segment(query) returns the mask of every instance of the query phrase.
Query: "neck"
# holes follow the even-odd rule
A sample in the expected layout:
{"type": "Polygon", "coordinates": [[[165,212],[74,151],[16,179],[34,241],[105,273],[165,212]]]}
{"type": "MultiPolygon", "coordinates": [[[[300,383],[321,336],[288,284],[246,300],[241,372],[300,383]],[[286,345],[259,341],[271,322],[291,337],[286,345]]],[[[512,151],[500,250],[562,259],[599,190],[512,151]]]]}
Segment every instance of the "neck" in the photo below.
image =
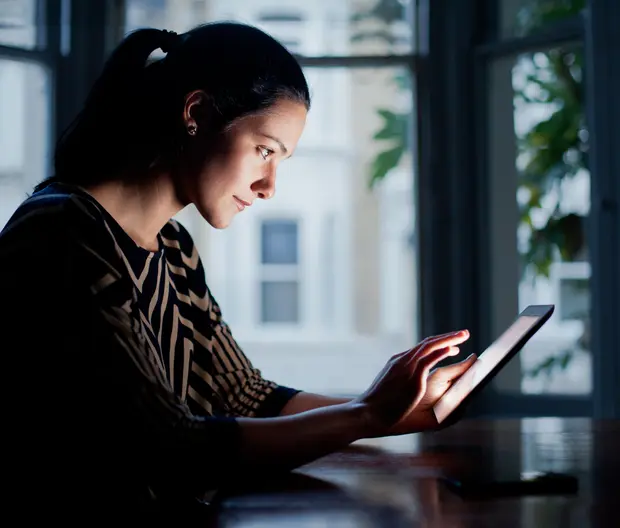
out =
{"type": "Polygon", "coordinates": [[[168,221],[183,208],[176,195],[173,183],[168,173],[156,173],[148,176],[144,181],[138,182],[120,180],[113,180],[87,187],[85,190],[95,198],[138,245],[149,250],[158,250],[157,235],[168,221]]]}

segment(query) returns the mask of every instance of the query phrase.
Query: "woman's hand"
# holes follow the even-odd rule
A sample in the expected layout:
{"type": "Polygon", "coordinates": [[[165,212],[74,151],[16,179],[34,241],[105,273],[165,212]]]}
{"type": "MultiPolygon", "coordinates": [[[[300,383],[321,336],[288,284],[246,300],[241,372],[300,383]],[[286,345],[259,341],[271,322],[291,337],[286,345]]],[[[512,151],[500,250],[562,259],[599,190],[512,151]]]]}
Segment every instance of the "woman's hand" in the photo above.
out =
{"type": "MultiPolygon", "coordinates": [[[[472,354],[461,362],[444,367],[438,368],[431,372],[428,378],[426,392],[416,407],[398,423],[392,429],[391,434],[396,435],[422,431],[436,428],[438,424],[433,412],[433,407],[455,381],[459,379],[475,362],[477,358],[476,354],[472,354]]],[[[454,420],[450,420],[448,424],[452,424],[454,420]]]]}
{"type": "MultiPolygon", "coordinates": [[[[445,358],[459,353],[458,345],[469,339],[469,332],[465,330],[428,338],[412,349],[392,357],[367,390],[353,401],[365,408],[370,436],[382,436],[393,434],[397,424],[406,423],[405,418],[410,417],[422,402],[428,411],[432,412],[430,401],[438,392],[439,384],[430,375],[432,369],[445,358]],[[431,380],[433,392],[426,398],[431,380]]],[[[407,432],[415,432],[414,428],[407,432]]]]}
{"type": "MultiPolygon", "coordinates": [[[[433,378],[429,388],[432,370],[442,359],[459,353],[458,345],[469,339],[469,331],[460,331],[426,339],[412,349],[392,357],[367,390],[355,400],[340,402],[332,402],[328,399],[310,396],[292,404],[283,416],[272,418],[237,418],[241,436],[239,452],[235,459],[237,466],[245,469],[249,475],[262,475],[266,469],[271,474],[281,471],[288,471],[340,449],[360,439],[394,434],[396,425],[410,427],[405,418],[412,416],[421,403],[428,406],[433,394],[437,394],[435,380],[441,377],[433,378]]],[[[411,428],[403,432],[417,432],[414,424],[411,428]]]]}

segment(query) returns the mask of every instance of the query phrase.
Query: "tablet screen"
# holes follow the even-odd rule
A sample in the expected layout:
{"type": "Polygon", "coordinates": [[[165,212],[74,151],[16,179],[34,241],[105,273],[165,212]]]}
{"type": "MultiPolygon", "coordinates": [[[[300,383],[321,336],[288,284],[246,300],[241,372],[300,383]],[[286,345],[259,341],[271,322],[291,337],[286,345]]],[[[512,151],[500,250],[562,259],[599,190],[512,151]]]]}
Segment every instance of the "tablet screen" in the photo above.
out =
{"type": "Polygon", "coordinates": [[[540,319],[540,317],[527,315],[520,315],[510,327],[491,345],[481,354],[473,365],[455,382],[435,405],[433,409],[438,423],[446,419],[472,391],[477,387],[510,352],[540,319]]]}

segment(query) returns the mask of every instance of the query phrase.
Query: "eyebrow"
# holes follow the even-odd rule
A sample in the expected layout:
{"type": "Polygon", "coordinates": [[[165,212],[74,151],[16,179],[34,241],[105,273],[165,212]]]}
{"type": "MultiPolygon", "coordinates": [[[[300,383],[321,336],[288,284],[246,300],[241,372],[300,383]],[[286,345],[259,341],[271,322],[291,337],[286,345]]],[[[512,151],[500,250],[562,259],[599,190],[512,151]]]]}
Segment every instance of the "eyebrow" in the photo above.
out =
{"type": "Polygon", "coordinates": [[[284,155],[288,154],[288,150],[287,148],[282,141],[275,137],[269,134],[262,132],[258,133],[264,137],[268,138],[277,143],[281,151],[284,155]]]}

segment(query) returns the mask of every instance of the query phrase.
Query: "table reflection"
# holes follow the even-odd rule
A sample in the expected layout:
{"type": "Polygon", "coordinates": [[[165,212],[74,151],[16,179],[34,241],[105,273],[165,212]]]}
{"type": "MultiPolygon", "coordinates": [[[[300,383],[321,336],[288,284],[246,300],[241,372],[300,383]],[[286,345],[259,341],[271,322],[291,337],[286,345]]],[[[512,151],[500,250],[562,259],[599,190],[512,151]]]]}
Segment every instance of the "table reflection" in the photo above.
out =
{"type": "Polygon", "coordinates": [[[613,526],[612,507],[620,495],[617,477],[620,467],[616,446],[620,438],[620,425],[581,419],[550,419],[504,421],[466,421],[444,430],[427,434],[361,442],[306,466],[285,479],[275,480],[264,487],[231,492],[220,507],[219,526],[250,527],[268,526],[391,527],[406,526],[464,528],[489,526],[514,527],[587,527],[613,526]],[[481,471],[511,470],[528,471],[561,471],[576,474],[581,482],[579,492],[576,496],[532,497],[492,500],[465,500],[449,491],[440,480],[443,475],[473,467],[481,471]]]}

